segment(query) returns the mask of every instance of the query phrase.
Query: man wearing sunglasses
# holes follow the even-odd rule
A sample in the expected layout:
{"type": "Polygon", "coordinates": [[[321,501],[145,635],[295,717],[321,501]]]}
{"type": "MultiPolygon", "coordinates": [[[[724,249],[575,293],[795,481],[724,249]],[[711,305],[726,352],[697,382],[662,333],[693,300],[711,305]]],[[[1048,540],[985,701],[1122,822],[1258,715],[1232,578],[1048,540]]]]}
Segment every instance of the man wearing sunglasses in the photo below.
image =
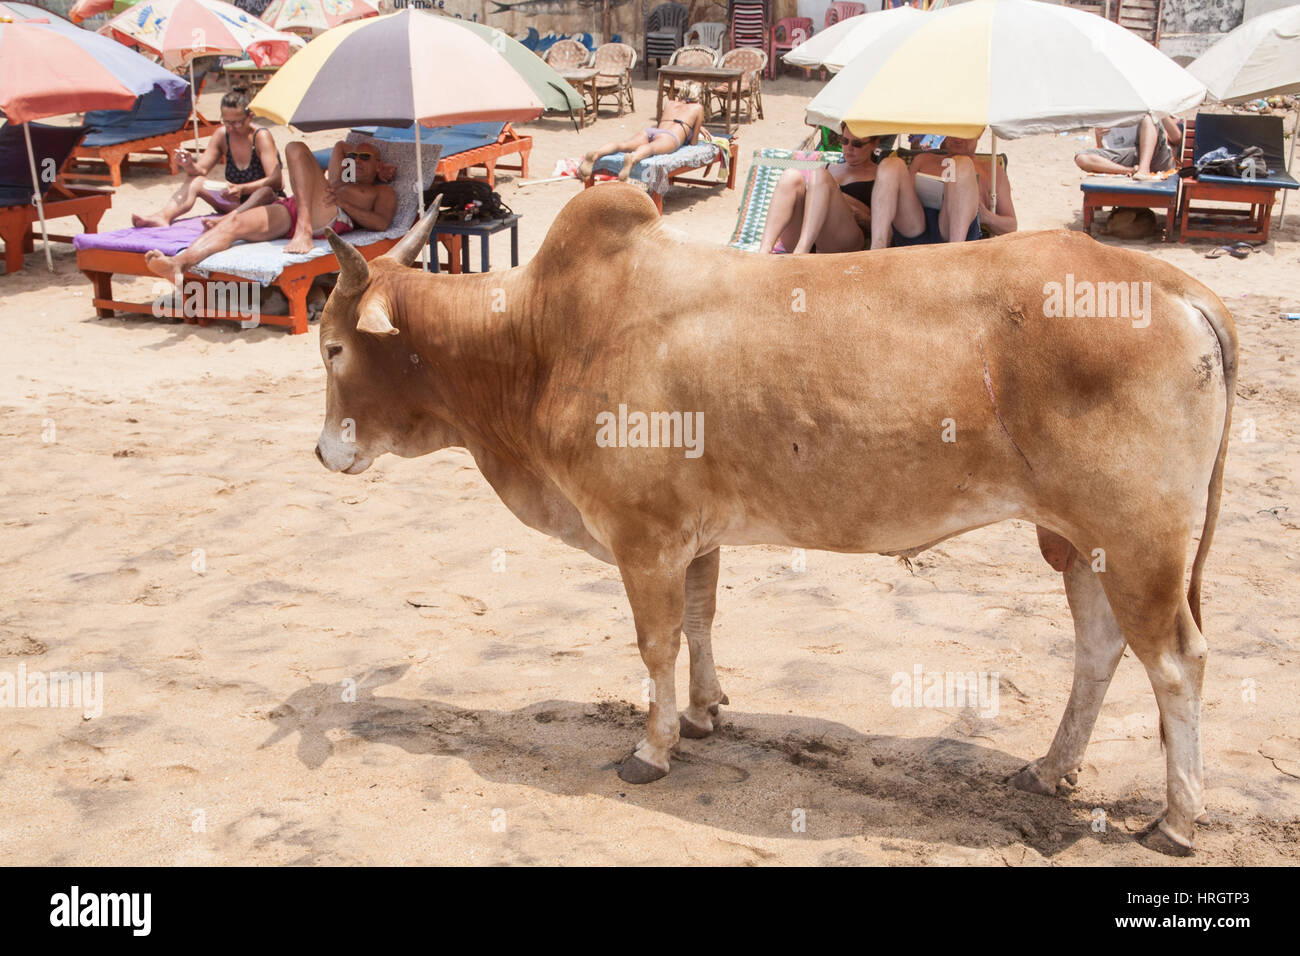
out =
{"type": "Polygon", "coordinates": [[[382,172],[391,177],[391,167],[384,166],[378,145],[371,140],[358,144],[336,143],[327,171],[322,171],[310,149],[302,142],[289,143],[284,156],[292,195],[263,205],[269,197],[252,196],[240,208],[220,219],[191,245],[172,257],[155,250],[146,253],[146,263],[152,272],[173,281],[204,259],[240,241],[257,242],[289,237],[285,253],[308,253],[328,226],[340,235],[357,228],[382,232],[389,227],[397,207],[394,188],[379,181],[382,172]]]}

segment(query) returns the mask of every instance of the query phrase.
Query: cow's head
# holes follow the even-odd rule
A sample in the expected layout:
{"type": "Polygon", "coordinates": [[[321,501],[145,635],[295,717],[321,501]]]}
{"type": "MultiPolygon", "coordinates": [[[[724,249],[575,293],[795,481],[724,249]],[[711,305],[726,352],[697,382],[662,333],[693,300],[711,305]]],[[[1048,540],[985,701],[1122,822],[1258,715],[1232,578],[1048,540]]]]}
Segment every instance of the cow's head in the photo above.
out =
{"type": "MultiPolygon", "coordinates": [[[[432,208],[389,253],[368,264],[358,250],[327,230],[327,237],[340,264],[339,279],[325,307],[320,324],[320,348],[327,375],[326,419],[315,450],[317,458],[330,470],[359,475],[380,455],[390,452],[406,458],[424,455],[457,442],[456,434],[428,403],[432,369],[422,361],[409,334],[403,332],[397,315],[402,304],[410,305],[412,294],[407,284],[421,276],[409,268],[426,243],[437,217],[438,199],[433,200],[432,208]]],[[[417,292],[432,295],[434,291],[423,285],[417,292]]]]}

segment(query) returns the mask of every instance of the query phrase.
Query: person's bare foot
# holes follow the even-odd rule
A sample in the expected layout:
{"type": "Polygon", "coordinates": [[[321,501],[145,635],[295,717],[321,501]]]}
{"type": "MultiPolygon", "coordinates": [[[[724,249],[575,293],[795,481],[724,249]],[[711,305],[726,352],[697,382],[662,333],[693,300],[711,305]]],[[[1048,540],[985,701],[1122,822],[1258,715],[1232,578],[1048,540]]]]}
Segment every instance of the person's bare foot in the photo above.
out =
{"type": "Polygon", "coordinates": [[[1136,181],[1153,181],[1161,178],[1158,174],[1151,172],[1136,171],[1132,174],[1132,178],[1136,181]]]}
{"type": "Polygon", "coordinates": [[[591,176],[594,168],[594,163],[598,158],[595,152],[590,152],[585,155],[583,162],[579,165],[578,178],[585,180],[591,176]]]}
{"type": "Polygon", "coordinates": [[[156,228],[168,226],[170,224],[159,215],[150,215],[132,214],[131,219],[133,226],[137,228],[156,228]]]}
{"type": "Polygon", "coordinates": [[[302,235],[295,233],[290,239],[284,248],[284,252],[296,254],[304,254],[311,251],[314,247],[314,242],[310,234],[302,235]]]}
{"type": "Polygon", "coordinates": [[[625,157],[617,178],[625,183],[628,179],[632,168],[634,164],[634,160],[630,154],[625,157]]]}
{"type": "Polygon", "coordinates": [[[148,269],[157,275],[175,284],[179,284],[182,271],[177,264],[174,257],[165,255],[157,250],[151,250],[145,254],[145,262],[148,269]]]}

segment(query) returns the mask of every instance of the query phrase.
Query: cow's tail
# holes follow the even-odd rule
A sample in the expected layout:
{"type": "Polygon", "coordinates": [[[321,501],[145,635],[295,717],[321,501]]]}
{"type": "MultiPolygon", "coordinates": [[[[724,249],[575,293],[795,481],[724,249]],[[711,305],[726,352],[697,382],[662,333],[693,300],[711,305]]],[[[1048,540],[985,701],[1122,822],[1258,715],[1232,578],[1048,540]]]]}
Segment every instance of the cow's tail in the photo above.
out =
{"type": "Polygon", "coordinates": [[[1211,293],[1205,296],[1193,295],[1188,303],[1203,316],[1215,335],[1220,349],[1226,392],[1226,403],[1222,434],[1208,489],[1205,518],[1199,543],[1192,565],[1188,595],[1188,601],[1195,624],[1201,629],[1200,599],[1202,574],[1217,522],[1222,490],[1222,480],[1229,439],[1236,390],[1237,372],[1237,343],[1231,315],[1219,299],[1211,293]]]}

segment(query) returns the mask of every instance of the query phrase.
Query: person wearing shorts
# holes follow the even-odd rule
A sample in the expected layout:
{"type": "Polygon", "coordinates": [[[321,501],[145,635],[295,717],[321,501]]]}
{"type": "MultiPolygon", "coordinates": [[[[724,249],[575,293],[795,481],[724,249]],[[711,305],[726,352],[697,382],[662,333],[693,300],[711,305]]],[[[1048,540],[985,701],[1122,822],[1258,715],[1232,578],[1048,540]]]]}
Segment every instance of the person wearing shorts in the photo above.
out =
{"type": "Polygon", "coordinates": [[[1157,119],[1149,113],[1139,123],[1121,127],[1100,127],[1095,130],[1096,147],[1076,153],[1075,162],[1085,172],[1097,174],[1131,175],[1135,180],[1143,181],[1161,178],[1160,174],[1175,168],[1174,150],[1182,144],[1182,130],[1173,118],[1167,116],[1157,119]]]}

